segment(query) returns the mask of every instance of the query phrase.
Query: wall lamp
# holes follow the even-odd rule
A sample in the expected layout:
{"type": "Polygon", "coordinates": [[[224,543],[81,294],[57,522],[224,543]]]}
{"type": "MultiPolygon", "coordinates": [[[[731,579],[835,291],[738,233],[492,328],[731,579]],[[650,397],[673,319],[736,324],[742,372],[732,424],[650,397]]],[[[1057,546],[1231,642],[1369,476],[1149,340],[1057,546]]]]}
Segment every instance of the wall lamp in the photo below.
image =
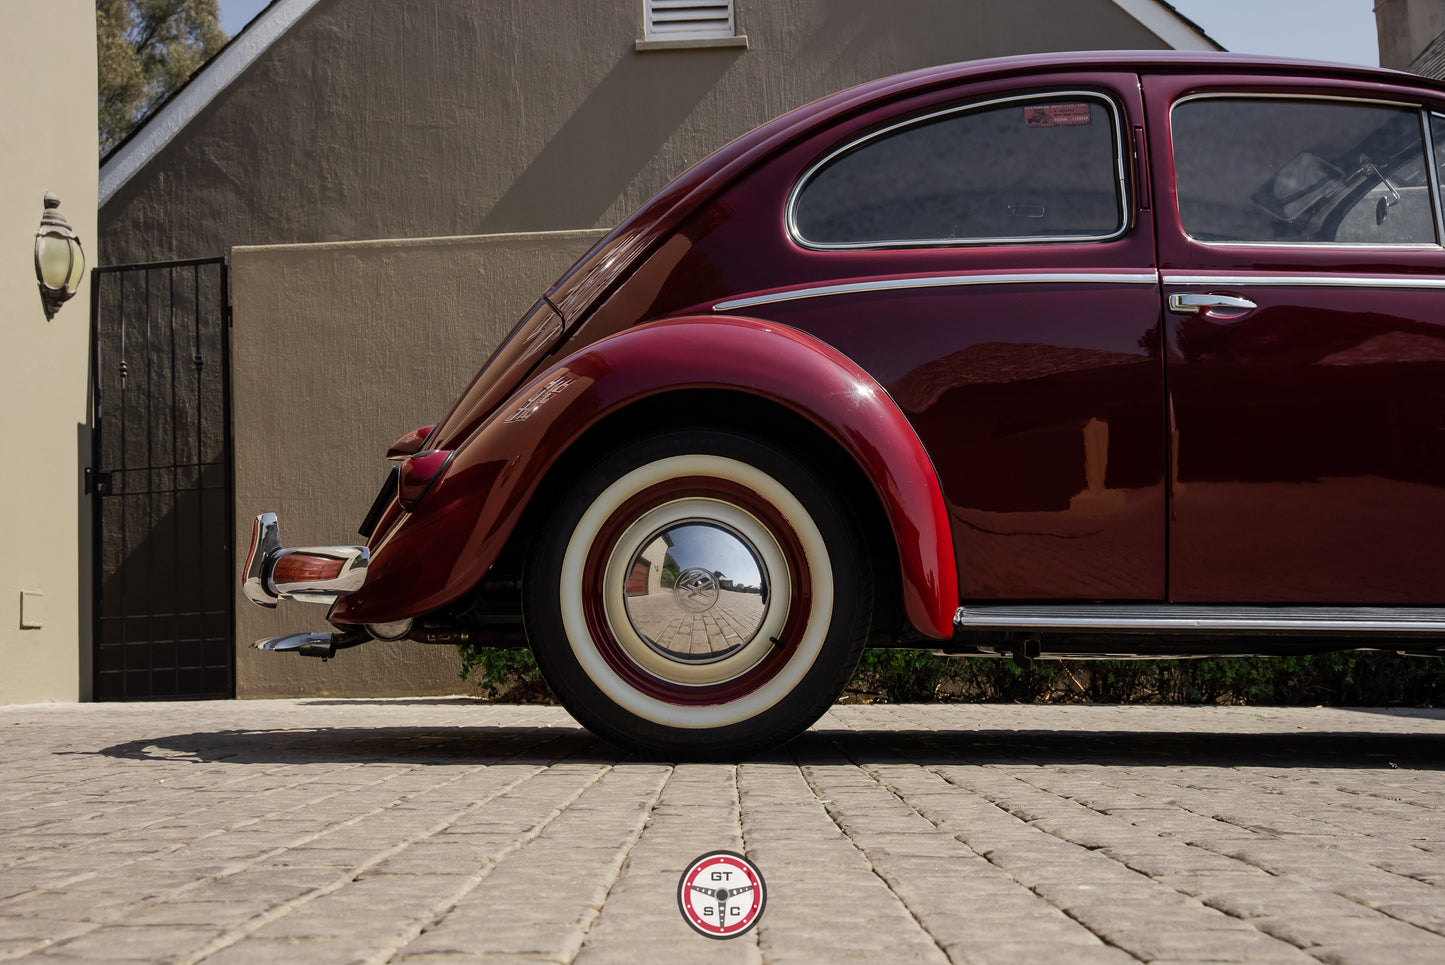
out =
{"type": "Polygon", "coordinates": [[[85,266],[83,250],[79,239],[64,216],[58,209],[60,202],[55,194],[45,194],[44,210],[35,243],[35,269],[41,297],[47,320],[52,319],[63,304],[75,294],[81,282],[85,266]]]}

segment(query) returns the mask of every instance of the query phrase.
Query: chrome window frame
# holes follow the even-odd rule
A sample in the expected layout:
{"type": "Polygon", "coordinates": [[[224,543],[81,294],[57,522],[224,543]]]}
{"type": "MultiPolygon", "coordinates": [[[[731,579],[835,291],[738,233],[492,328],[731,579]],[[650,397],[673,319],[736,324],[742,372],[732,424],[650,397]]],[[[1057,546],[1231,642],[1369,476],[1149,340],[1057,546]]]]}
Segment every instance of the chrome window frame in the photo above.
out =
{"type": "Polygon", "coordinates": [[[1124,236],[1131,229],[1129,184],[1126,172],[1128,153],[1125,146],[1122,113],[1114,98],[1103,91],[1074,89],[1011,95],[949,108],[901,121],[861,136],[830,152],[807,168],[790,190],[785,209],[785,223],[790,240],[800,247],[813,251],[881,250],[926,247],[975,247],[985,245],[1027,245],[1111,241],[1124,236]],[[1089,99],[1101,103],[1108,109],[1113,132],[1115,177],[1120,226],[1111,233],[1099,235],[1052,235],[933,239],[913,239],[836,243],[813,242],[804,237],[796,221],[797,206],[801,193],[817,175],[837,160],[895,133],[957,114],[969,113],[1012,103],[1089,99]]]}
{"type": "Polygon", "coordinates": [[[1426,155],[1426,165],[1432,197],[1437,236],[1437,248],[1445,244],[1445,210],[1441,208],[1445,203],[1445,198],[1442,198],[1438,166],[1436,162],[1432,118],[1438,118],[1445,124],[1445,112],[1422,107],[1421,117],[1426,155]]]}
{"type": "MultiPolygon", "coordinates": [[[[1169,108],[1170,181],[1174,195],[1174,210],[1180,231],[1191,243],[1212,248],[1270,248],[1339,250],[1344,249],[1401,251],[1439,251],[1445,244],[1445,224],[1442,220],[1441,198],[1433,169],[1428,114],[1433,113],[1420,103],[1381,98],[1351,97],[1340,95],[1295,93],[1210,91],[1187,95],[1175,101],[1169,108]],[[1415,112],[1421,119],[1426,166],[1431,171],[1430,178],[1436,235],[1436,242],[1368,243],[1355,242],[1225,241],[1202,240],[1193,235],[1184,224],[1177,184],[1175,111],[1183,105],[1200,100],[1260,100],[1301,102],[1309,101],[1396,108],[1415,112]]],[[[1444,119],[1445,113],[1433,112],[1444,119]]]]}

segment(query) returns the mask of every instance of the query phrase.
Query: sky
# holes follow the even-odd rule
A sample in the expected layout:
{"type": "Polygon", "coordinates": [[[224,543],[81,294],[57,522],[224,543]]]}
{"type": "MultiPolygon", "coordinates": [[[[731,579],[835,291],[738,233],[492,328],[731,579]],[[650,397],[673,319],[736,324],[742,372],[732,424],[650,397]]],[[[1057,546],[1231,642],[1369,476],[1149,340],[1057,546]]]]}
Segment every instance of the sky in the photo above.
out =
{"type": "Polygon", "coordinates": [[[229,36],[233,36],[237,33],[261,10],[268,4],[270,0],[217,0],[221,15],[221,27],[229,36]]]}
{"type": "Polygon", "coordinates": [[[1375,0],[1171,0],[1173,6],[1229,51],[1263,54],[1378,66],[1379,61],[1374,11],[1375,0]]]}
{"type": "MultiPolygon", "coordinates": [[[[1378,66],[1378,55],[1373,8],[1375,0],[1172,0],[1173,5],[1229,51],[1324,60],[1378,66]]],[[[223,28],[230,36],[238,33],[270,0],[219,0],[223,28]]]]}

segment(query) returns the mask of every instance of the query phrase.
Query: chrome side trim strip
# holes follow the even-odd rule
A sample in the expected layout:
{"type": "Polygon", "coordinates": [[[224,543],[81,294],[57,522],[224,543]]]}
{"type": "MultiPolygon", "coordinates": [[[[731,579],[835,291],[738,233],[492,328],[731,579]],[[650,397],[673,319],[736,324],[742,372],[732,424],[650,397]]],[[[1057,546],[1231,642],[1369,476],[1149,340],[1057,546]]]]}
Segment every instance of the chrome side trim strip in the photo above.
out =
{"type": "Polygon", "coordinates": [[[1445,278],[1417,278],[1349,276],[1267,275],[1250,275],[1181,274],[1162,276],[1162,284],[1169,285],[1312,287],[1348,287],[1414,289],[1445,289],[1445,278]]]}
{"type": "Polygon", "coordinates": [[[1020,273],[957,275],[902,278],[849,283],[803,288],[727,300],[714,304],[713,311],[718,312],[788,301],[824,296],[941,287],[957,287],[983,285],[1091,283],[1100,284],[1157,284],[1160,278],[1154,273],[1128,273],[1076,272],[1072,273],[1020,273]]]}
{"type": "Polygon", "coordinates": [[[955,625],[961,629],[1057,630],[1062,631],[1131,630],[1266,631],[1273,632],[1379,632],[1445,634],[1445,608],[1216,606],[1191,604],[1159,604],[1025,605],[962,605],[955,615],[955,625]]]}
{"type": "Polygon", "coordinates": [[[1258,242],[1248,241],[1222,241],[1202,240],[1189,235],[1191,242],[1207,248],[1222,249],[1244,248],[1249,249],[1283,249],[1292,252],[1300,250],[1329,250],[1338,252],[1353,251],[1384,251],[1393,252],[1416,251],[1439,251],[1442,246],[1436,243],[1379,243],[1357,242],[1347,243],[1325,242],[1297,242],[1275,241],[1258,242]]]}

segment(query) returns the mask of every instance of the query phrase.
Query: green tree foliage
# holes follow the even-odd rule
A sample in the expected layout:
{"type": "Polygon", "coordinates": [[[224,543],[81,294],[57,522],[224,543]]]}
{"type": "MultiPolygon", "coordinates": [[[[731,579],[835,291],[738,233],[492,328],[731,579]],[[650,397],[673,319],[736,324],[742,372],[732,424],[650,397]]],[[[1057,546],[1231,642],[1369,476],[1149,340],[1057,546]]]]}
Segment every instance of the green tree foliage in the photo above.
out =
{"type": "Polygon", "coordinates": [[[140,120],[226,43],[227,37],[218,24],[218,0],[96,0],[99,90],[98,103],[99,150],[103,156],[136,127],[140,120]]]}

